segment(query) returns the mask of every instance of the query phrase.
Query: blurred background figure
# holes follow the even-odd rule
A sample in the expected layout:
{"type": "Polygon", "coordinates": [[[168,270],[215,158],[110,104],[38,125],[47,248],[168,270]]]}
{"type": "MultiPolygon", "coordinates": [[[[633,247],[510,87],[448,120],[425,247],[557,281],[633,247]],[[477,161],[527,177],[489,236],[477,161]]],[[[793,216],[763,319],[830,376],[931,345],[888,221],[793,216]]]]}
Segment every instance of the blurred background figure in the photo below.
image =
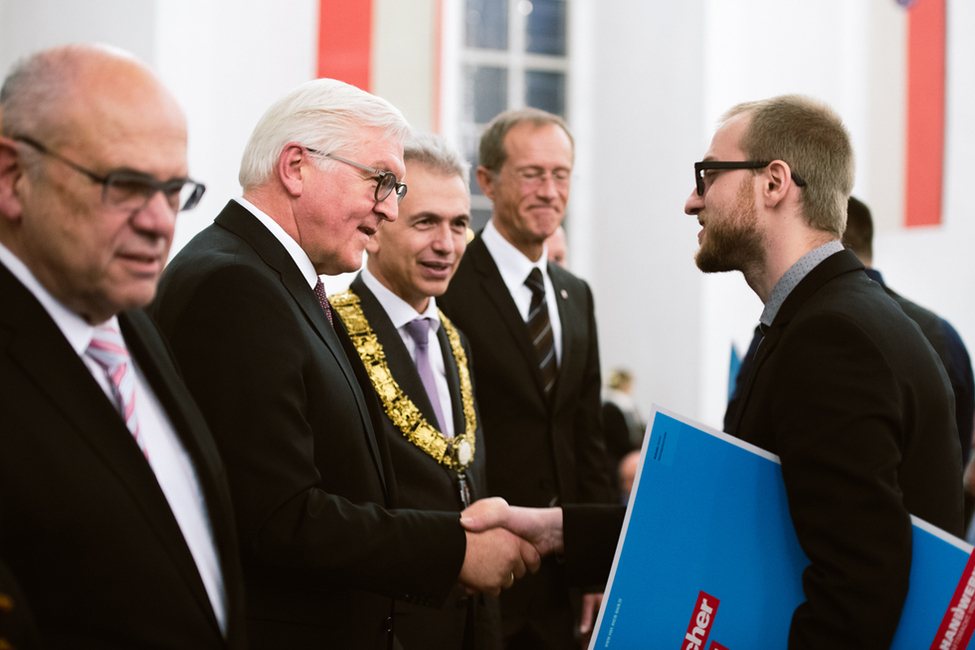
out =
{"type": "Polygon", "coordinates": [[[547,251],[548,260],[567,270],[569,269],[567,243],[564,228],[560,225],[553,234],[545,240],[547,251]]]}
{"type": "Polygon", "coordinates": [[[625,428],[630,444],[630,448],[637,449],[642,445],[646,424],[633,396],[634,384],[633,372],[619,367],[610,373],[603,395],[603,408],[604,426],[607,430],[607,436],[611,421],[621,431],[625,428]]]}
{"type": "Polygon", "coordinates": [[[916,322],[924,335],[934,349],[946,370],[955,398],[955,416],[964,463],[970,455],[975,414],[975,382],[970,356],[958,333],[952,325],[933,312],[905,298],[887,286],[881,274],[873,265],[873,250],[872,245],[874,230],[871,211],[863,202],[851,196],[848,202],[847,227],[842,239],[843,245],[853,251],[866,268],[866,274],[884,288],[887,294],[893,298],[910,318],[916,322]]]}
{"type": "Polygon", "coordinates": [[[608,459],[617,476],[615,488],[618,501],[626,503],[635,476],[638,453],[642,443],[646,425],[633,397],[634,379],[632,374],[628,369],[618,368],[611,372],[602,395],[603,402],[602,407],[603,427],[608,459]],[[624,469],[622,461],[629,458],[624,469]],[[635,458],[629,457],[633,452],[637,452],[635,458]]]}
{"type": "Polygon", "coordinates": [[[618,465],[618,478],[620,490],[620,500],[623,505],[628,504],[629,498],[632,492],[639,463],[640,451],[638,448],[626,454],[621,460],[618,465]]]}

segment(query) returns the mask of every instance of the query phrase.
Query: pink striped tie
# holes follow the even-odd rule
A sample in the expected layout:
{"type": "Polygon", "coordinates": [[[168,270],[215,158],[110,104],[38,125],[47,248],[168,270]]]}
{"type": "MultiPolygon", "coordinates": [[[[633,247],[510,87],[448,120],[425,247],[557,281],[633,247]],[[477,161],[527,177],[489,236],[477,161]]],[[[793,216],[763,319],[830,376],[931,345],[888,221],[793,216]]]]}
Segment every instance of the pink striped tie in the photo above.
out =
{"type": "Polygon", "coordinates": [[[142,453],[148,461],[148,452],[140,433],[135,407],[136,401],[134,371],[130,364],[130,355],[119,332],[113,326],[103,325],[95,328],[93,337],[85,353],[104,370],[112,388],[115,404],[142,453]]]}

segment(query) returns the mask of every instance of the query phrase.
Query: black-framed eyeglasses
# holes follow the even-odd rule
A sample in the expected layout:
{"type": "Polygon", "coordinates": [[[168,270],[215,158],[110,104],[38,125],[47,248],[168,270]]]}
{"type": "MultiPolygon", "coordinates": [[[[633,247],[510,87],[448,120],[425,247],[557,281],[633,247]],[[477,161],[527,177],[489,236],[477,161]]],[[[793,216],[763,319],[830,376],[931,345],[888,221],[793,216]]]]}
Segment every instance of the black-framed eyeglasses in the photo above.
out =
{"type": "MultiPolygon", "coordinates": [[[[694,164],[695,173],[696,191],[699,196],[704,196],[705,190],[704,171],[711,170],[757,169],[761,169],[766,167],[775,161],[701,161],[694,164]]],[[[797,186],[803,187],[807,184],[800,176],[790,169],[791,175],[793,180],[797,186]]]]}
{"type": "Polygon", "coordinates": [[[114,170],[103,176],[97,174],[61,155],[52,151],[29,136],[15,136],[11,139],[28,145],[42,154],[56,159],[88,177],[92,181],[102,185],[102,204],[136,214],[144,209],[157,192],[162,192],[174,213],[191,209],[198,204],[206,189],[204,185],[188,178],[175,178],[165,181],[159,181],[147,174],[129,169],[114,170]]]}
{"type": "Polygon", "coordinates": [[[314,149],[306,147],[309,152],[318,155],[336,160],[362,169],[376,175],[373,179],[377,181],[375,193],[375,199],[378,204],[384,201],[391,193],[395,191],[397,199],[397,204],[401,203],[407,192],[407,184],[398,181],[397,177],[391,172],[378,170],[340,157],[330,153],[324,153],[314,149]]]}

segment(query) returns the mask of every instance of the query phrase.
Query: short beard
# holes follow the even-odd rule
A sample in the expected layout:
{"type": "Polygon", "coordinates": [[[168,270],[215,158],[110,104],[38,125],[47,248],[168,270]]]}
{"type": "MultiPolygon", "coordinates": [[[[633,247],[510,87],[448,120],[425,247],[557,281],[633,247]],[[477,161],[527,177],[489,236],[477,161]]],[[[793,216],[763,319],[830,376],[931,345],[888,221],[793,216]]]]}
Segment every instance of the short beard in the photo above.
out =
{"type": "Polygon", "coordinates": [[[732,271],[744,271],[764,264],[766,257],[766,250],[764,237],[757,227],[757,212],[752,191],[752,184],[746,179],[741,186],[732,213],[718,216],[717,219],[706,219],[706,233],[704,241],[695,256],[695,261],[699,269],[706,273],[712,273],[732,271]]]}

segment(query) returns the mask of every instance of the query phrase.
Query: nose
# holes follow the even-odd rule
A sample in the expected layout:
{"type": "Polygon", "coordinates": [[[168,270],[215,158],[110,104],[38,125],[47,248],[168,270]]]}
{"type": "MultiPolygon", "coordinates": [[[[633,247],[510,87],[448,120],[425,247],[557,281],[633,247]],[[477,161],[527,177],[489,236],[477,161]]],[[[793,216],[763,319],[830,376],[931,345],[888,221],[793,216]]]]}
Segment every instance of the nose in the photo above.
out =
{"type": "Polygon", "coordinates": [[[440,254],[449,254],[453,249],[453,234],[449,222],[445,222],[437,227],[434,232],[431,247],[434,251],[440,254]]]}
{"type": "Polygon", "coordinates": [[[396,220],[398,216],[398,204],[396,192],[391,192],[386,198],[381,201],[376,203],[374,207],[374,211],[387,221],[392,222],[396,220]]]}
{"type": "Polygon", "coordinates": [[[134,213],[131,219],[132,224],[135,229],[154,236],[161,237],[171,240],[174,234],[177,213],[172,207],[165,195],[162,191],[157,191],[142,209],[134,213]]]}
{"type": "Polygon", "coordinates": [[[554,198],[558,196],[558,187],[554,175],[547,173],[542,178],[536,190],[536,194],[541,197],[554,198]]]}
{"type": "Polygon", "coordinates": [[[697,215],[704,207],[704,197],[699,195],[698,194],[695,187],[691,192],[685,203],[684,212],[689,215],[697,215]]]}

